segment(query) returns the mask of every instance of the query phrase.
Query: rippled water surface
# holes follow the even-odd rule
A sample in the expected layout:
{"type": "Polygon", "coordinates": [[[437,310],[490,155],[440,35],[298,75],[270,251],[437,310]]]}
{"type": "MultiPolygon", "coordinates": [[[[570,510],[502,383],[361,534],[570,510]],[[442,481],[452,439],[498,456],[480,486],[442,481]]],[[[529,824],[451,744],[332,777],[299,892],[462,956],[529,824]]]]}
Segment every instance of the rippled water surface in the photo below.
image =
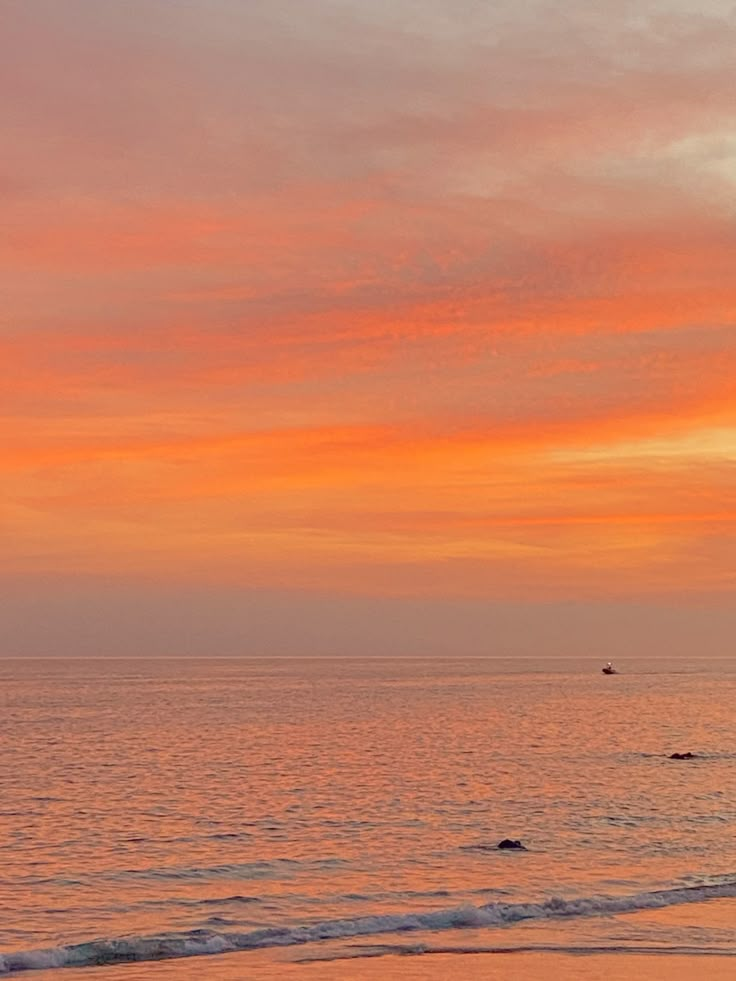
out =
{"type": "MultiPolygon", "coordinates": [[[[736,898],[736,660],[622,661],[617,676],[603,677],[595,660],[378,659],[96,660],[0,660],[0,779],[0,971],[93,964],[299,945],[299,956],[359,954],[354,942],[392,945],[416,936],[425,944],[621,946],[736,952],[736,922],[717,913],[736,898]],[[502,837],[522,838],[527,852],[501,852],[494,846],[502,837]],[[670,761],[673,750],[696,753],[692,761],[670,761]],[[676,909],[688,915],[659,917],[650,911],[676,909]]],[[[106,968],[105,977],[134,977],[119,966],[106,968]]],[[[243,954],[232,977],[243,977],[243,954]]]]}

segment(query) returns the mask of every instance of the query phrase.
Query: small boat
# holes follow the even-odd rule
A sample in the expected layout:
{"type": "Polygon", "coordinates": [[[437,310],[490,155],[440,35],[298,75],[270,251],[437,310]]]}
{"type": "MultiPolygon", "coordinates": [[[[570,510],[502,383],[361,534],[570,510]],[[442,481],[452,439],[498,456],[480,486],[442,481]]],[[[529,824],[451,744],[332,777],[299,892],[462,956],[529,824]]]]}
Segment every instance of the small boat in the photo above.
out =
{"type": "Polygon", "coordinates": [[[613,675],[618,673],[610,660],[602,669],[602,673],[608,675],[613,675]]]}

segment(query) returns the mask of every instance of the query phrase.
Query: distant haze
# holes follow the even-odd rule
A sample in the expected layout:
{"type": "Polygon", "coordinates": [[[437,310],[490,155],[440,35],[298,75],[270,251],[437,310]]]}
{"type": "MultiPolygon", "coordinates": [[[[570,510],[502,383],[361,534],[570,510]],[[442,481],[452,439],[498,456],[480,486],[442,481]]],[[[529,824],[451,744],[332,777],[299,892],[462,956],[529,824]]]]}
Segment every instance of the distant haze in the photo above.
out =
{"type": "Polygon", "coordinates": [[[726,606],[599,602],[506,603],[460,600],[396,599],[186,587],[150,588],[113,581],[105,583],[36,584],[31,588],[12,588],[5,596],[1,616],[3,631],[2,656],[284,656],[581,656],[599,659],[659,655],[672,658],[734,655],[730,640],[736,632],[736,609],[726,606]]]}
{"type": "Polygon", "coordinates": [[[0,188],[4,233],[0,238],[0,654],[592,654],[731,654],[734,642],[736,569],[736,16],[731,0],[547,3],[463,0],[127,0],[3,0],[0,39],[0,121],[5,135],[0,188]]]}

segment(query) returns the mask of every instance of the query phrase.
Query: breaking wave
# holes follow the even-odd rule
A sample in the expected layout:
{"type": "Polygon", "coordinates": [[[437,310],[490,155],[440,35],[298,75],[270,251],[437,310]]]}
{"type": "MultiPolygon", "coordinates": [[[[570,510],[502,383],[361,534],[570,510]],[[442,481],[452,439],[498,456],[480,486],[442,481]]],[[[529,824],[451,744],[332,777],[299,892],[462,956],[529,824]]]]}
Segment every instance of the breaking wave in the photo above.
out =
{"type": "Polygon", "coordinates": [[[33,951],[22,951],[0,955],[0,974],[10,974],[27,970],[108,965],[122,962],[149,961],[267,948],[307,944],[325,940],[338,940],[411,931],[437,931],[467,927],[491,927],[512,924],[525,920],[610,915],[727,898],[736,898],[736,877],[715,884],[681,887],[622,896],[602,896],[571,899],[553,898],[535,903],[494,903],[478,906],[469,905],[435,912],[402,913],[333,920],[297,927],[267,927],[239,933],[196,930],[185,933],[103,940],[33,951]]]}

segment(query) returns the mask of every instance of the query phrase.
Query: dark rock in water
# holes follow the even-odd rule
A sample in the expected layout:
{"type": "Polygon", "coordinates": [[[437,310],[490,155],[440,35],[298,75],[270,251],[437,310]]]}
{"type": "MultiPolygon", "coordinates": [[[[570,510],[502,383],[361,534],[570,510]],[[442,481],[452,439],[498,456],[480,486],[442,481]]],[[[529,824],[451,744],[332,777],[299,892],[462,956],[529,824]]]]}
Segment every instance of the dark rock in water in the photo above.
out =
{"type": "Polygon", "coordinates": [[[695,755],[691,752],[687,752],[681,753],[676,752],[670,755],[669,759],[678,760],[687,760],[694,759],[695,755]]]}
{"type": "Polygon", "coordinates": [[[525,846],[518,840],[504,839],[500,842],[499,842],[497,847],[500,849],[505,849],[526,850],[525,846]]]}

